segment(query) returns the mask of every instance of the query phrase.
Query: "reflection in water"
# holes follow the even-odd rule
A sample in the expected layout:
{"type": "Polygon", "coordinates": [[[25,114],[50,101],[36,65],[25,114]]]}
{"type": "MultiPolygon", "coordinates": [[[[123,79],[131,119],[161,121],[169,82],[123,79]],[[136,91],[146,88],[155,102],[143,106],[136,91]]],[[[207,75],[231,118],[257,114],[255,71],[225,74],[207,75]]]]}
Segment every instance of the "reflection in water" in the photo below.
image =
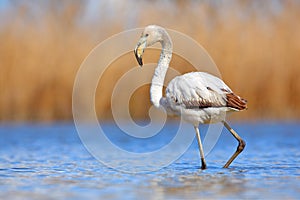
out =
{"type": "Polygon", "coordinates": [[[208,169],[203,171],[199,169],[199,158],[197,144],[193,143],[189,150],[176,162],[158,171],[141,174],[127,174],[103,166],[86,151],[77,136],[73,126],[69,125],[41,126],[22,126],[12,127],[4,126],[0,127],[0,144],[0,199],[84,199],[88,198],[109,199],[166,199],[206,199],[257,198],[264,199],[271,198],[280,199],[284,198],[293,199],[300,199],[299,183],[300,179],[299,154],[299,135],[295,132],[300,128],[298,124],[270,126],[269,130],[266,125],[261,129],[262,124],[252,125],[236,125],[248,143],[246,149],[234,163],[230,169],[222,169],[223,164],[236,148],[236,142],[227,134],[223,134],[216,147],[207,158],[208,169]],[[280,132],[276,130],[285,130],[280,132]]]}
{"type": "MultiPolygon", "coordinates": [[[[246,188],[247,180],[243,179],[243,175],[241,173],[237,174],[229,172],[230,173],[217,172],[217,170],[208,174],[200,171],[188,174],[184,174],[178,175],[174,177],[166,177],[161,180],[152,180],[151,187],[154,191],[159,191],[154,195],[158,194],[162,197],[179,198],[196,198],[203,197],[201,198],[210,197],[232,197],[245,192],[246,188]]],[[[156,195],[153,199],[157,199],[156,195]]]]}

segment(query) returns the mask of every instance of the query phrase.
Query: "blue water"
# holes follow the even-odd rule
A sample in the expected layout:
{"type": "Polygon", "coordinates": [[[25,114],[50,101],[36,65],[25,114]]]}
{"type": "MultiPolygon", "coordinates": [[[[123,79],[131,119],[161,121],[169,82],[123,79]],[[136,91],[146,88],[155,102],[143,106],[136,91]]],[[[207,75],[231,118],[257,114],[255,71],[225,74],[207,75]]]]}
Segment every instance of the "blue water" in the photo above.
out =
{"type": "MultiPolygon", "coordinates": [[[[0,199],[134,199],[241,199],[300,199],[300,124],[294,123],[255,123],[243,124],[233,123],[232,125],[247,142],[246,148],[228,169],[221,168],[236,148],[237,143],[225,129],[213,151],[207,157],[208,169],[203,171],[199,169],[199,161],[197,145],[195,140],[186,153],[174,163],[158,171],[139,174],[125,173],[106,167],[89,154],[81,142],[74,126],[71,122],[70,124],[28,124],[18,125],[4,124],[0,125],[0,199]]],[[[177,125],[167,124],[166,137],[159,136],[157,143],[162,144],[166,140],[170,140],[172,127],[177,125]]],[[[129,149],[133,149],[145,147],[145,143],[140,145],[116,138],[117,140],[129,149]]],[[[113,138],[120,130],[111,124],[105,124],[110,131],[113,138]]]]}

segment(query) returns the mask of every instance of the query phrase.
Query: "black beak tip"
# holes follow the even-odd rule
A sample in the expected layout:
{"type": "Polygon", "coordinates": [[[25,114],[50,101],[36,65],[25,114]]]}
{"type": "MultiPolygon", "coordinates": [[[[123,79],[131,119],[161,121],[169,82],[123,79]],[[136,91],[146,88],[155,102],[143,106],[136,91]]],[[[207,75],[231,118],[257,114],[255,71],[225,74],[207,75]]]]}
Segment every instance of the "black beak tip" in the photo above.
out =
{"type": "Polygon", "coordinates": [[[138,63],[140,66],[141,68],[143,65],[143,63],[142,58],[137,58],[138,63]]]}
{"type": "Polygon", "coordinates": [[[138,56],[136,51],[134,51],[135,56],[137,61],[141,68],[143,65],[142,57],[140,57],[138,56]]]}

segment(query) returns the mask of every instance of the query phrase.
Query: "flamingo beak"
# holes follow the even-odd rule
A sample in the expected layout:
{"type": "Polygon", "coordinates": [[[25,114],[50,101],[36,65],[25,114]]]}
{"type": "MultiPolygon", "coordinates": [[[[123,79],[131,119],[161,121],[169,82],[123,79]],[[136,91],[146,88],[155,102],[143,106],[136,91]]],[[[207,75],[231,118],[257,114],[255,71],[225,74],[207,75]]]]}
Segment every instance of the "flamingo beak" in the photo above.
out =
{"type": "Polygon", "coordinates": [[[135,50],[134,48],[134,53],[137,61],[140,66],[142,67],[143,65],[142,56],[144,52],[144,50],[146,47],[146,39],[143,37],[142,37],[137,44],[135,50]]]}

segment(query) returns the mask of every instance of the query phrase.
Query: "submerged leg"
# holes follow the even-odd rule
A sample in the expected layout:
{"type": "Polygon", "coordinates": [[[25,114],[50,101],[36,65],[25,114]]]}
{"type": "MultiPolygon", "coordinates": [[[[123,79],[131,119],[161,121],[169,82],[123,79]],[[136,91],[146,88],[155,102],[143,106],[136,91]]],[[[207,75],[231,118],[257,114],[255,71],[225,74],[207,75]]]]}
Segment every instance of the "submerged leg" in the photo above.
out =
{"type": "Polygon", "coordinates": [[[224,120],[223,122],[224,126],[227,128],[234,137],[239,143],[236,151],[235,152],[227,162],[224,166],[224,168],[228,168],[229,166],[233,161],[243,150],[246,144],[244,140],[236,133],[238,132],[235,132],[224,120]]]}
{"type": "Polygon", "coordinates": [[[203,169],[203,170],[207,168],[206,165],[205,159],[204,157],[204,153],[201,140],[200,133],[198,127],[194,126],[194,128],[196,132],[197,139],[200,153],[201,161],[201,169],[203,169]]]}

